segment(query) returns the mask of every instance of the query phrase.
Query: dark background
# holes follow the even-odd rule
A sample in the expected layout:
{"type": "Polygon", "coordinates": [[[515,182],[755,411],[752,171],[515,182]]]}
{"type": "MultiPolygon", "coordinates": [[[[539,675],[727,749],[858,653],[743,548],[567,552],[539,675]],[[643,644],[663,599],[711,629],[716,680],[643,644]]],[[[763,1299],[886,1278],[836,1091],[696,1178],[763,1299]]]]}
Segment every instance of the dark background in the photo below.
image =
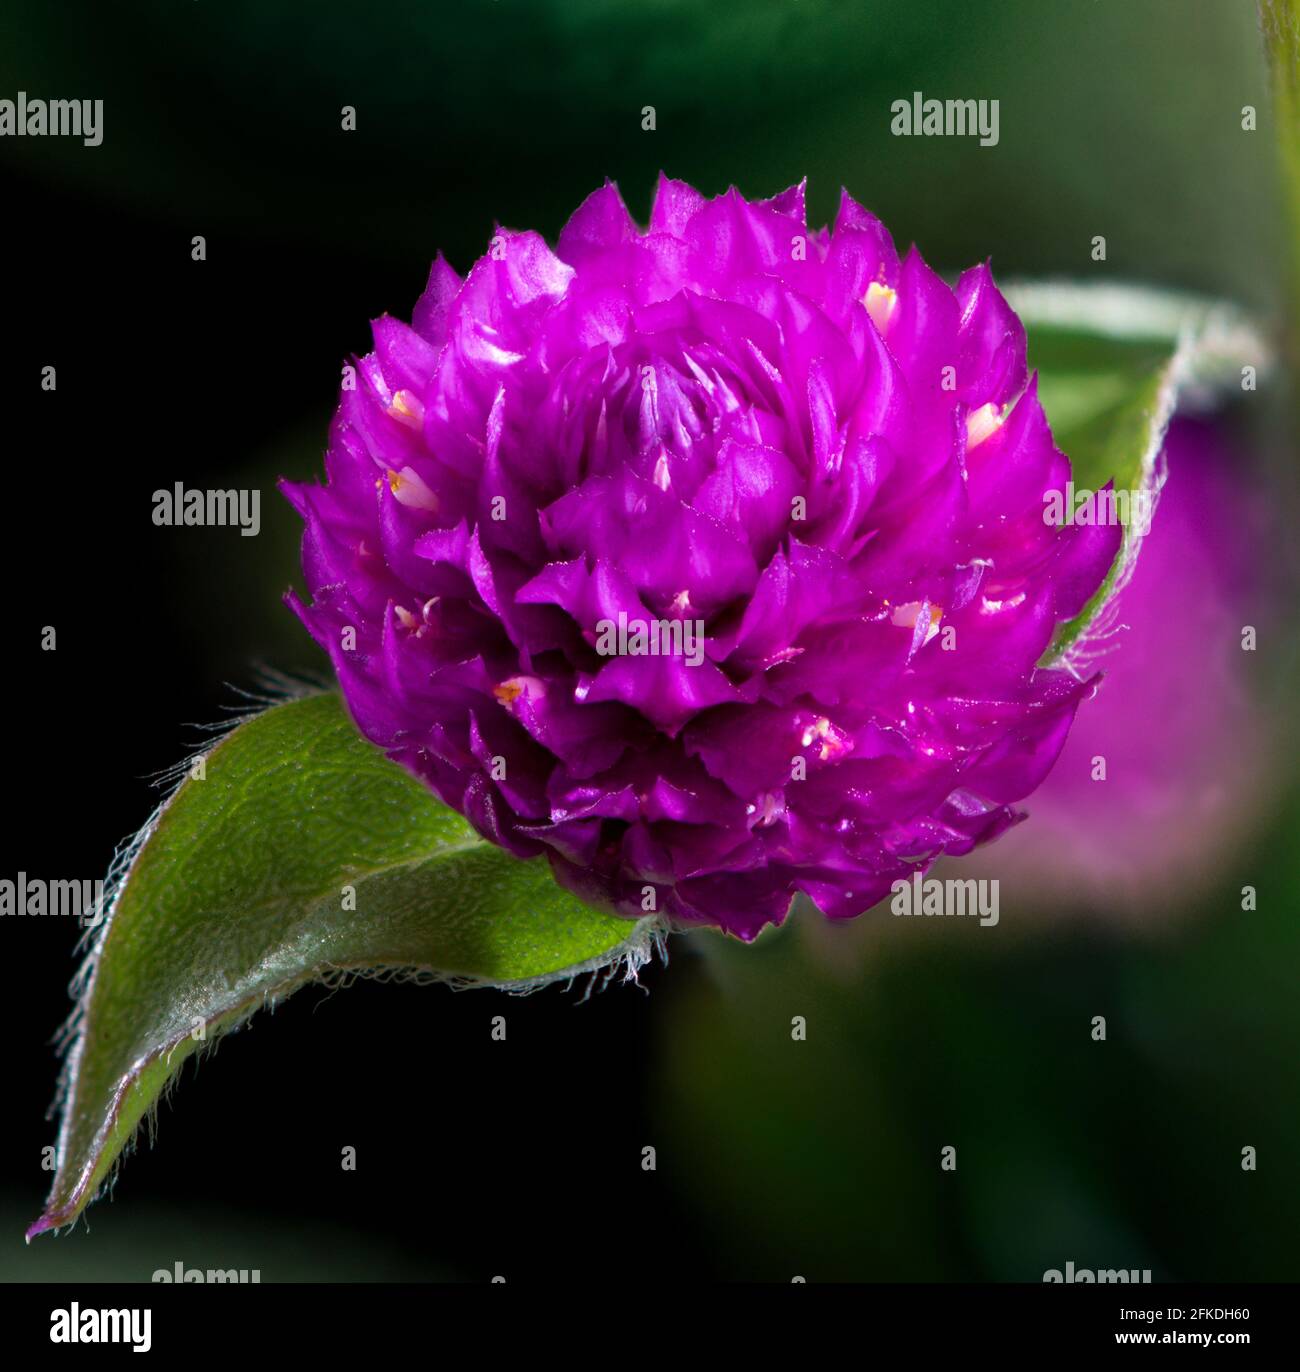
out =
{"type": "MultiPolygon", "coordinates": [[[[0,140],[5,482],[2,558],[10,645],[1,718],[8,798],[0,876],[94,878],[158,800],[149,778],[177,760],[266,665],[292,671],[319,664],[279,596],[296,577],[297,520],[273,491],[274,476],[315,474],[343,360],[368,347],[367,320],[386,310],[407,318],[437,248],[464,272],[500,222],[555,236],[573,206],[610,175],[642,220],[660,167],[705,189],[767,196],[808,173],[812,219],[830,217],[842,183],[944,271],[990,257],[998,274],[1142,280],[1212,292],[1264,311],[1277,302],[1278,205],[1270,134],[1242,137],[1240,107],[1269,105],[1252,6],[1238,0],[778,1],[719,5],[670,0],[471,0],[470,4],[21,3],[0,17],[0,96],[104,99],[104,145],[49,138],[0,140]],[[889,104],[913,92],[1001,100],[1001,143],[889,136],[889,104]],[[262,533],[153,527],[151,494],[175,484],[262,489],[262,533]],[[1108,262],[1089,260],[1092,235],[1108,236],[1108,262]],[[57,652],[39,651],[43,625],[58,628],[57,652]],[[341,106],[357,107],[357,131],[340,130],[341,106]],[[44,365],[57,366],[57,392],[39,389],[44,365]]],[[[528,999],[364,983],[335,996],[309,990],[237,1035],[183,1080],[158,1134],[71,1236],[21,1244],[49,1177],[39,1169],[58,1063],[48,1041],[65,1014],[77,931],[58,921],[2,921],[4,1124],[0,1139],[0,1277],[146,1279],[157,1266],[258,1266],[265,1280],[412,1277],[676,1281],[760,1277],[1037,1279],[1052,1253],[1084,1263],[1116,1236],[1160,1277],[1295,1278],[1296,1046],[1294,801],[1267,806],[1245,855],[1271,872],[1271,907],[1246,948],[1217,923],[1240,879],[1186,893],[1184,934],[1161,946],[1080,919],[990,956],[962,941],[886,957],[866,984],[819,972],[783,932],[744,961],[702,939],[674,941],[672,967],[584,1001],[553,989],[528,999]],[[1069,1056],[1061,1007],[1101,999],[1128,1015],[1139,1050],[1103,1072],[1069,1056]],[[789,1025],[791,995],[825,1010],[835,1044],[798,1075],[765,1059],[763,1024],[789,1025]],[[958,1120],[980,1164],[942,1188],[930,1158],[958,1120]],[[1230,1164],[1240,1135],[1271,1165],[1244,1183],[1230,1164]],[[507,1015],[507,1043],[489,1041],[489,1020],[507,1015]],[[358,1171],[339,1170],[342,1146],[358,1148],[358,1171]],[[640,1170],[643,1146],[658,1147],[658,1172],[640,1170]]]]}

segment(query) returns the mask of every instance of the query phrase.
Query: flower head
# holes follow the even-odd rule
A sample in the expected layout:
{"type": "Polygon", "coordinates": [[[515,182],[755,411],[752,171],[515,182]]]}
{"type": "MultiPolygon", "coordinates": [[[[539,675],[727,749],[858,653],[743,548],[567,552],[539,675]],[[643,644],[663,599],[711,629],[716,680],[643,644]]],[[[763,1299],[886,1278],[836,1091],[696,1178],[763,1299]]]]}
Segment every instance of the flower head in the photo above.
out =
{"type": "Polygon", "coordinates": [[[803,186],[754,203],[731,191],[713,200],[662,177],[647,230],[635,225],[613,184],[591,195],[550,248],[536,233],[500,231],[463,282],[439,257],[409,327],[385,315],[332,423],[325,486],[285,486],[306,524],[302,562],[313,603],[290,602],[331,658],[358,727],[489,837],[521,856],[547,855],[559,880],[589,901],[626,913],[714,924],[749,939],[803,891],[830,917],[855,916],[941,853],[961,854],[1005,830],[1056,759],[1087,683],[1039,664],[1058,624],[1080,612],[1118,552],[1118,527],[1047,522],[1044,497],[1070,480],[1026,370],[1024,331],[982,265],[948,288],[913,250],[901,259],[880,222],[845,194],[832,232],[806,227],[803,186]]]}

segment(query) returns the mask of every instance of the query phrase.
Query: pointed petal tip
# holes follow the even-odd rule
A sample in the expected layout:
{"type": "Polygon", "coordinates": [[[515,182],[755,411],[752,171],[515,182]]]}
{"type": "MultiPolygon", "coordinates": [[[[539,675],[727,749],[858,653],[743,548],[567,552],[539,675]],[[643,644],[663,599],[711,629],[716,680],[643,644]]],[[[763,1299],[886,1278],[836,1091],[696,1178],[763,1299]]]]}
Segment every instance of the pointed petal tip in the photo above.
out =
{"type": "Polygon", "coordinates": [[[315,483],[303,482],[296,482],[288,478],[281,477],[276,480],[276,489],[303,519],[307,519],[309,514],[309,503],[306,491],[315,483]]]}
{"type": "Polygon", "coordinates": [[[57,1227],[57,1221],[48,1212],[43,1214],[25,1230],[25,1242],[29,1244],[36,1237],[57,1227]]]}

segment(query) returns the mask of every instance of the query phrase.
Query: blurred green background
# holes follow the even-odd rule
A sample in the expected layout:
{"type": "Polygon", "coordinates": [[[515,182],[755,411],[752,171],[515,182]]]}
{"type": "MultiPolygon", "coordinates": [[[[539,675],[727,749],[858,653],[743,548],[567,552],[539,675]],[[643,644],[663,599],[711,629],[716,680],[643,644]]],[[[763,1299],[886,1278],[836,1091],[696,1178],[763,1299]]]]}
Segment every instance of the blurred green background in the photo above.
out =
{"type": "MultiPolygon", "coordinates": [[[[222,541],[151,529],[135,569],[115,568],[126,604],[147,594],[166,630],[164,648],[121,624],[122,648],[166,683],[148,728],[103,745],[102,776],[136,778],[180,754],[184,719],[213,717],[257,662],[296,671],[320,664],[278,594],[296,578],[297,521],[270,482],[316,474],[341,362],[368,346],[366,320],[386,310],[407,316],[439,247],[461,272],[483,251],[495,221],[555,235],[579,200],[610,176],[642,220],[660,168],[713,194],[733,182],[753,197],[810,177],[810,218],[828,220],[842,184],[944,272],[990,258],[998,276],[1147,282],[1228,297],[1269,318],[1281,301],[1276,140],[1254,6],[1244,0],[807,0],[473,0],[457,5],[236,0],[16,6],[0,20],[0,92],[104,98],[105,143],[4,139],[0,152],[12,223],[60,245],[8,327],[49,347],[70,329],[92,330],[100,358],[116,359],[115,328],[138,310],[162,347],[128,376],[151,400],[116,469],[140,494],[177,480],[262,487],[263,535],[222,541]],[[1000,101],[1000,142],[890,135],[890,103],[913,93],[1000,101]],[[206,283],[177,292],[194,233],[208,238],[206,283]],[[135,256],[103,260],[107,224],[135,256]],[[75,303],[99,276],[100,309],[75,303]],[[356,132],[339,128],[343,105],[356,107],[356,132]],[[1259,110],[1259,130],[1242,130],[1244,105],[1259,110]],[[171,253],[173,278],[150,274],[171,253]]],[[[1294,696],[1294,647],[1281,631],[1250,662],[1273,745],[1253,786],[1250,828],[1215,856],[1216,878],[1161,893],[1162,917],[1021,889],[994,932],[944,921],[811,931],[800,917],[746,949],[705,934],[679,939],[627,1046],[603,1045],[659,1152],[670,1213],[692,1217],[689,1253],[658,1233],[653,1257],[725,1279],[1036,1280],[1051,1266],[1151,1267],[1157,1279],[1297,1279],[1300,1005],[1294,736],[1275,713],[1294,696]],[[1258,910],[1241,911],[1242,884],[1257,886],[1258,910]],[[957,1172],[939,1171],[943,1146],[958,1148],[957,1172]],[[1107,1043],[1088,1037],[1096,1014],[1108,1017],[1107,1043]],[[791,1040],[793,1015],[807,1017],[807,1042],[791,1040]],[[1239,1166],[1246,1144],[1258,1148],[1258,1171],[1239,1166]]],[[[115,1276],[132,1244],[201,1266],[206,1252],[123,1201],[112,1210],[112,1240],[92,1247],[76,1236],[38,1264],[6,1239],[0,1276],[115,1276]]],[[[1293,450],[1280,377],[1227,416],[1246,470],[1279,515],[1294,510],[1293,450]]],[[[342,1224],[332,1257],[281,1265],[281,1275],[356,1276],[358,1263],[392,1276],[463,1275],[474,1263],[433,1233],[417,1259],[386,1231],[342,1224]]],[[[145,788],[121,783],[85,852],[100,856],[148,806],[145,788]]],[[[14,1214],[38,1191],[26,1139],[14,1214]]],[[[31,1047],[38,1084],[22,1103],[44,1106],[51,1064],[31,1047]]],[[[252,1204],[241,1222],[254,1252],[267,1240],[252,1204]]],[[[382,1017],[391,1003],[367,989],[355,1013],[382,1017]]],[[[635,1226],[643,1198],[629,1193],[616,1222],[635,1226]]],[[[186,1083],[177,1113],[207,1087],[186,1083]]]]}

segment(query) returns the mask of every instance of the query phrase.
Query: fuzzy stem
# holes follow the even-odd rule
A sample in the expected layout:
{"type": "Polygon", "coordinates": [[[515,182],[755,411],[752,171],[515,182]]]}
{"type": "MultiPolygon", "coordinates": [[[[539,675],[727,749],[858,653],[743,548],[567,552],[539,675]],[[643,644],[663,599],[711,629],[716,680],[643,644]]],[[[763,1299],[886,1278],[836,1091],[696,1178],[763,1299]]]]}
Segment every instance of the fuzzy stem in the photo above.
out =
{"type": "Polygon", "coordinates": [[[1300,359],[1300,0],[1259,0],[1260,21],[1271,71],[1284,196],[1288,221],[1287,236],[1290,278],[1288,331],[1292,363],[1300,359]]]}

